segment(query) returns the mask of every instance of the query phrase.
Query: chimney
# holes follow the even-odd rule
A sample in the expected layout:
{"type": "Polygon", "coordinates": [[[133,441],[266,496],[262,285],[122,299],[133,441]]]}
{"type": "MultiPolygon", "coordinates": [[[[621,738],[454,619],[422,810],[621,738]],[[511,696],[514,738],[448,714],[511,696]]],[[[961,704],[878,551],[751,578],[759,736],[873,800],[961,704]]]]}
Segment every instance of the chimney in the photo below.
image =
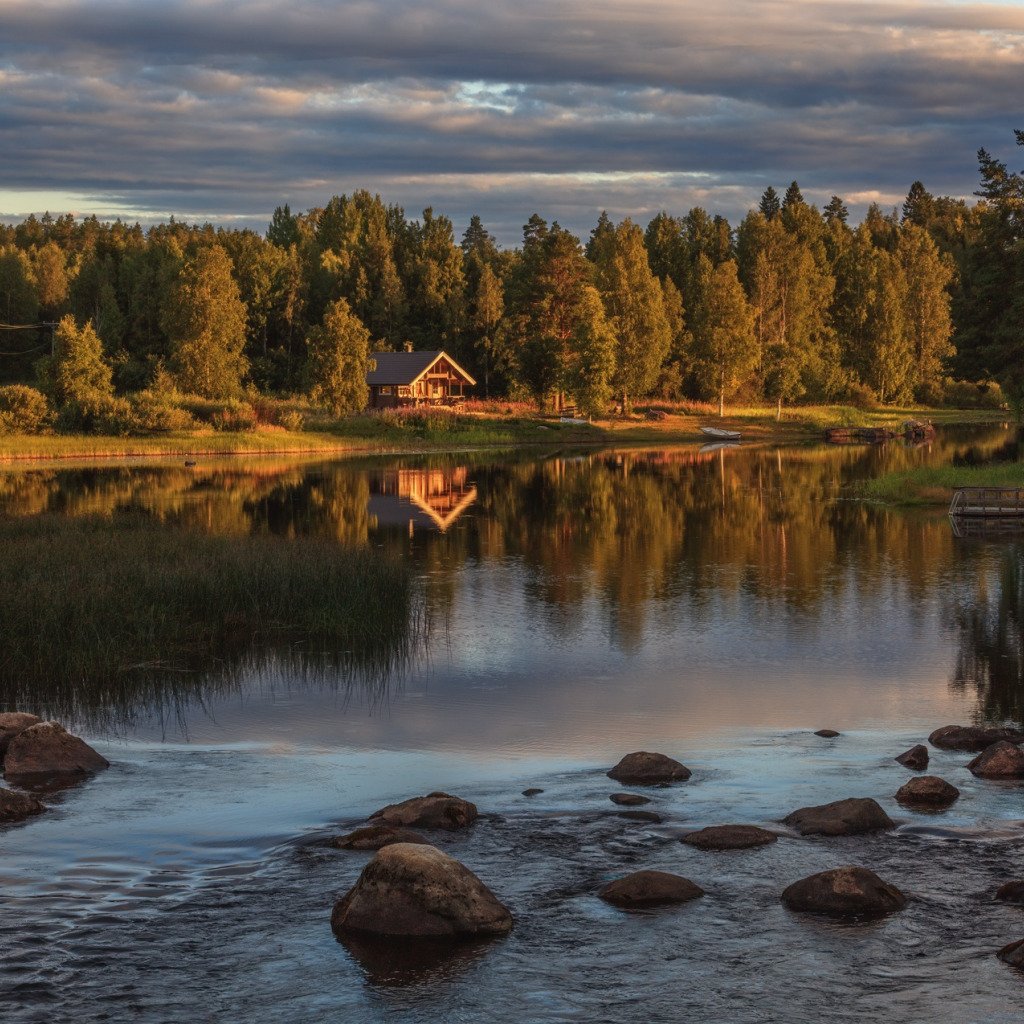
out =
{"type": "Polygon", "coordinates": [[[414,349],[413,342],[407,340],[404,344],[404,351],[411,353],[414,349]]]}

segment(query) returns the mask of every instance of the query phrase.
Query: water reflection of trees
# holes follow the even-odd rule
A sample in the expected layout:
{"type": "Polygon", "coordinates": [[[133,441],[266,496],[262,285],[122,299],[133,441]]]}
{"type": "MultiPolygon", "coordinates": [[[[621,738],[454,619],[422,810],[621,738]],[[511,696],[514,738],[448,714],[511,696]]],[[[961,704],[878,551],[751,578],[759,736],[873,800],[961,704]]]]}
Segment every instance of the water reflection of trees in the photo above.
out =
{"type": "Polygon", "coordinates": [[[976,689],[979,700],[979,716],[987,720],[1012,720],[1024,723],[1024,540],[996,545],[979,552],[978,557],[982,563],[973,588],[960,595],[951,603],[949,618],[959,631],[959,645],[953,680],[957,689],[976,689]]]}

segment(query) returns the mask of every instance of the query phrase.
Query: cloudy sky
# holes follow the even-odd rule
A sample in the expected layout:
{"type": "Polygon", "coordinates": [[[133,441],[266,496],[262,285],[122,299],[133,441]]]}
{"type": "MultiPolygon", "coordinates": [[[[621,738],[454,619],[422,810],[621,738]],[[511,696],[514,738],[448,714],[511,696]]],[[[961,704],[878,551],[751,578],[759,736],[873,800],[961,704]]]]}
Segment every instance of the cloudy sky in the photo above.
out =
{"type": "Polygon", "coordinates": [[[474,211],[505,241],[514,243],[527,216],[535,211],[586,233],[601,209],[645,221],[661,208],[681,213],[696,203],[734,218],[752,205],[767,183],[782,188],[794,177],[819,204],[839,192],[856,212],[872,200],[896,205],[916,177],[935,192],[969,196],[976,184],[975,150],[983,145],[1019,165],[1011,129],[1024,126],[1024,2],[820,0],[260,0],[0,0],[0,217],[45,210],[232,221],[263,227],[276,204],[304,208],[362,186],[415,212],[429,204],[453,217],[459,230],[474,211]]]}

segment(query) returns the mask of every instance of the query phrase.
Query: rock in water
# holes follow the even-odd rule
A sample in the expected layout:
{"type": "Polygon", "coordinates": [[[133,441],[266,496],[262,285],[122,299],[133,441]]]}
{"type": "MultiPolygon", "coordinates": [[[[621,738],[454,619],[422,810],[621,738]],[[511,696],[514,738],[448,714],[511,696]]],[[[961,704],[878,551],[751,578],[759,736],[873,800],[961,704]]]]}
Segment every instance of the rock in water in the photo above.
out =
{"type": "Polygon", "coordinates": [[[426,796],[414,798],[382,808],[369,817],[374,821],[378,820],[391,826],[438,828],[456,830],[467,827],[477,819],[478,813],[476,806],[469,802],[442,792],[435,792],[426,796]]]}
{"type": "Polygon", "coordinates": [[[775,833],[755,826],[745,825],[722,825],[707,827],[681,836],[679,841],[703,850],[732,850],[753,848],[767,845],[776,841],[778,837],[775,833]]]}
{"type": "Polygon", "coordinates": [[[531,787],[521,792],[523,796],[531,797],[537,795],[541,794],[545,791],[541,788],[531,787]]]}
{"type": "Polygon", "coordinates": [[[1015,880],[1003,884],[996,892],[995,897],[1002,901],[1017,904],[1024,904],[1024,881],[1019,880],[1015,880]]]}
{"type": "Polygon", "coordinates": [[[681,763],[663,754],[643,751],[637,751],[629,754],[622,758],[618,764],[607,773],[609,777],[621,782],[628,783],[653,784],[674,781],[685,781],[691,777],[691,771],[681,763]]]}
{"type": "Polygon", "coordinates": [[[651,802],[650,798],[636,794],[626,793],[613,793],[608,797],[612,802],[622,806],[640,806],[651,802]]]}
{"type": "Polygon", "coordinates": [[[921,807],[931,809],[945,808],[953,804],[959,797],[961,791],[944,780],[935,776],[921,776],[910,780],[899,789],[895,795],[896,800],[902,804],[914,807],[921,807]]]}
{"type": "Polygon", "coordinates": [[[616,816],[623,819],[656,824],[660,824],[663,820],[662,816],[654,812],[641,810],[625,810],[612,813],[616,816]]]}
{"type": "Polygon", "coordinates": [[[427,840],[413,830],[380,825],[359,828],[348,834],[331,839],[331,845],[342,849],[363,850],[378,850],[388,845],[399,843],[428,844],[427,840]]]}
{"type": "Polygon", "coordinates": [[[893,828],[895,824],[876,801],[870,798],[848,798],[823,805],[800,808],[783,819],[784,824],[794,828],[803,835],[846,836],[893,828]]]}
{"type": "Polygon", "coordinates": [[[70,734],[57,722],[50,721],[33,725],[17,734],[10,742],[4,761],[5,776],[9,779],[31,780],[46,777],[67,777],[69,781],[91,774],[109,766],[109,762],[81,739],[70,734]]]}
{"type": "Polygon", "coordinates": [[[31,816],[42,813],[46,808],[37,800],[29,796],[4,788],[0,788],[0,824],[7,824],[19,822],[31,816]]]}
{"type": "Polygon", "coordinates": [[[1005,727],[986,727],[950,725],[937,729],[929,735],[928,740],[932,745],[942,749],[978,752],[995,743],[1003,740],[1015,743],[1024,742],[1024,734],[1005,727]]]}
{"type": "Polygon", "coordinates": [[[1024,777],[1024,752],[1012,742],[1001,740],[990,745],[968,764],[968,769],[979,778],[998,779],[1019,778],[1024,777]]]}
{"type": "Polygon", "coordinates": [[[997,955],[1000,960],[1018,969],[1024,969],[1024,938],[1011,943],[1000,949],[997,955]]]}
{"type": "Polygon", "coordinates": [[[870,870],[861,867],[847,866],[815,874],[792,884],[783,891],[782,900],[791,910],[841,917],[879,917],[902,909],[906,902],[905,896],[895,887],[885,882],[870,870]]]}
{"type": "Polygon", "coordinates": [[[509,911],[471,870],[433,846],[399,843],[382,848],[366,866],[354,886],[334,907],[331,922],[334,933],[354,932],[379,935],[454,939],[503,935],[511,930],[513,922],[509,911]]]}
{"type": "Polygon", "coordinates": [[[922,744],[918,744],[894,758],[897,762],[913,770],[918,771],[926,770],[929,762],[929,754],[926,746],[922,744]]]}
{"type": "Polygon", "coordinates": [[[835,730],[829,729],[820,729],[815,732],[815,735],[824,738],[836,738],[842,735],[841,733],[835,730]]]}
{"type": "Polygon", "coordinates": [[[686,902],[704,895],[704,891],[690,880],[674,874],[655,870],[641,870],[607,884],[598,891],[600,898],[618,907],[629,908],[686,902]]]}
{"type": "Polygon", "coordinates": [[[1,765],[10,742],[16,735],[33,725],[39,724],[42,720],[35,715],[19,712],[0,713],[0,763],[1,765]]]}

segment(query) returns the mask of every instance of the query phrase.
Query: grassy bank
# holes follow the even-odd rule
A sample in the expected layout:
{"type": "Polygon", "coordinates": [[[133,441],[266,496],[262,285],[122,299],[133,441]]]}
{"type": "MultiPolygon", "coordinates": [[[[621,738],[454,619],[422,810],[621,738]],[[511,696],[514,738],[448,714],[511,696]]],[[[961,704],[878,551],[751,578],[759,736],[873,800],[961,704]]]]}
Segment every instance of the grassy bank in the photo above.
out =
{"type": "Polygon", "coordinates": [[[279,426],[259,426],[252,430],[230,432],[207,429],[133,437],[58,434],[0,435],[0,461],[145,457],[305,453],[407,452],[482,447],[505,448],[551,444],[669,444],[701,441],[700,425],[712,425],[741,432],[745,440],[794,441],[819,439],[827,425],[897,426],[905,419],[926,419],[938,424],[1003,422],[1008,414],[997,410],[964,410],[911,407],[865,411],[846,406],[810,406],[785,409],[779,421],[774,408],[758,407],[728,408],[725,418],[719,418],[715,407],[691,403],[675,406],[654,404],[659,419],[649,419],[644,411],[628,418],[603,419],[588,423],[571,423],[518,411],[512,415],[472,413],[416,413],[409,415],[363,415],[332,422],[319,419],[303,430],[289,430],[279,426]]]}
{"type": "Polygon", "coordinates": [[[1015,462],[978,466],[952,466],[920,467],[891,473],[863,482],[858,491],[858,495],[867,499],[903,505],[948,505],[955,490],[962,487],[1024,487],[1024,463],[1015,462]]]}
{"type": "Polygon", "coordinates": [[[198,696],[197,685],[229,684],[247,659],[269,652],[305,668],[326,666],[345,675],[361,670],[378,681],[407,658],[424,624],[421,603],[410,571],[373,551],[348,551],[319,538],[280,539],[262,536],[207,536],[157,525],[143,516],[68,518],[47,516],[0,521],[0,619],[5,637],[0,652],[0,707],[18,707],[66,716],[198,696]]]}

